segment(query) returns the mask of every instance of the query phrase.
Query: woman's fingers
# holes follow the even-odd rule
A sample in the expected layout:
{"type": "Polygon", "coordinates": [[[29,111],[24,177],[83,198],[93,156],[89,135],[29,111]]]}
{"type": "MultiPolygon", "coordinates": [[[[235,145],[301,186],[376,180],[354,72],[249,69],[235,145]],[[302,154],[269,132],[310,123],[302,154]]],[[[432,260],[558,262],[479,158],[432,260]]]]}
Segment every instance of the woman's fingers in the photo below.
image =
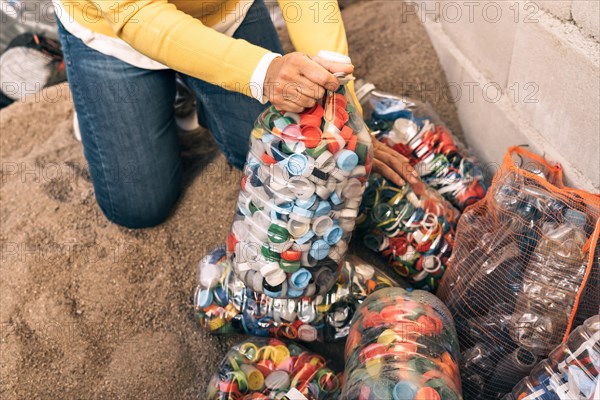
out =
{"type": "Polygon", "coordinates": [[[311,59],[316,62],[327,70],[333,74],[340,72],[347,74],[352,74],[354,70],[354,66],[352,65],[344,64],[324,59],[320,58],[319,56],[316,56],[311,59]]]}
{"type": "Polygon", "coordinates": [[[399,174],[386,164],[382,161],[376,158],[375,158],[373,162],[373,170],[378,173],[398,186],[404,186],[406,183],[399,174]]]}
{"type": "Polygon", "coordinates": [[[419,195],[425,192],[425,186],[419,177],[417,172],[410,163],[408,159],[391,148],[373,138],[375,164],[373,168],[386,178],[399,185],[404,185],[406,180],[410,183],[414,191],[419,195]]]}
{"type": "Polygon", "coordinates": [[[286,111],[299,112],[304,108],[314,107],[315,101],[323,97],[325,93],[325,88],[335,90],[339,87],[339,82],[330,72],[304,54],[298,53],[291,53],[284,56],[275,58],[268,68],[263,86],[263,93],[277,109],[286,111]]]}
{"type": "Polygon", "coordinates": [[[410,163],[408,159],[388,146],[383,145],[378,149],[381,154],[381,159],[386,162],[399,174],[411,184],[416,184],[420,182],[419,175],[410,163]]]}

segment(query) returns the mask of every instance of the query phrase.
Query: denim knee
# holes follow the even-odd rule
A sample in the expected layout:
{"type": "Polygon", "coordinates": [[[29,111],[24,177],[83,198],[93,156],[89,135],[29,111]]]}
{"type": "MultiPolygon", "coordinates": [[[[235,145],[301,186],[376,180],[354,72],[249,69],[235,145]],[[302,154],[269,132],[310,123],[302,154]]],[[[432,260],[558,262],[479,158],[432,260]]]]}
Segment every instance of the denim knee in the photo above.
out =
{"type": "Polygon", "coordinates": [[[141,201],[135,202],[127,201],[120,204],[108,203],[97,196],[97,200],[100,207],[108,220],[118,225],[132,229],[150,228],[158,225],[165,221],[171,213],[181,193],[181,187],[156,192],[156,191],[141,201]]]}

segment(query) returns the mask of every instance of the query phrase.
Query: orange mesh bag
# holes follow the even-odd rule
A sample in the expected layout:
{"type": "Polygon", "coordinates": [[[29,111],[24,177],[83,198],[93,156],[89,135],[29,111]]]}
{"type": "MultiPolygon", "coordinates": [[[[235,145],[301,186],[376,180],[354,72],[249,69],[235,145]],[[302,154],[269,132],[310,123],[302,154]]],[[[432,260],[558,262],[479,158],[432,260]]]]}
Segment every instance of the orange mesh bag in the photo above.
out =
{"type": "Polygon", "coordinates": [[[454,252],[437,294],[447,305],[454,317],[461,346],[461,371],[465,399],[497,399],[505,394],[555,347],[565,340],[572,329],[600,310],[598,239],[600,231],[600,197],[580,190],[568,188],[563,185],[561,167],[552,165],[542,158],[519,147],[512,147],[508,152],[485,198],[467,209],[458,223],[454,252]]]}

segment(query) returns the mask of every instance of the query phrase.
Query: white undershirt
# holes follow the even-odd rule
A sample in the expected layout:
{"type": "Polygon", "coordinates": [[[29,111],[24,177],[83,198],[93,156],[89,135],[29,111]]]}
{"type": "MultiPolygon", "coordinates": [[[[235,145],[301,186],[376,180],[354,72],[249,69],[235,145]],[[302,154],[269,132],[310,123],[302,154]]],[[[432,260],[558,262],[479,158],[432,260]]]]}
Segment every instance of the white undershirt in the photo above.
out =
{"type": "MultiPolygon", "coordinates": [[[[129,64],[142,69],[154,70],[169,69],[169,67],[150,58],[139,52],[121,39],[101,34],[84,27],[75,21],[64,8],[59,0],[52,0],[57,17],[68,32],[81,40],[89,47],[103,54],[114,57],[129,64]]],[[[210,28],[231,37],[240,26],[254,0],[240,0],[240,7],[227,13],[217,24],[210,28]],[[241,9],[243,14],[238,14],[241,9]]],[[[268,101],[263,95],[263,85],[268,68],[272,60],[282,55],[275,53],[268,53],[260,60],[251,77],[250,84],[252,96],[264,104],[268,101]]]]}

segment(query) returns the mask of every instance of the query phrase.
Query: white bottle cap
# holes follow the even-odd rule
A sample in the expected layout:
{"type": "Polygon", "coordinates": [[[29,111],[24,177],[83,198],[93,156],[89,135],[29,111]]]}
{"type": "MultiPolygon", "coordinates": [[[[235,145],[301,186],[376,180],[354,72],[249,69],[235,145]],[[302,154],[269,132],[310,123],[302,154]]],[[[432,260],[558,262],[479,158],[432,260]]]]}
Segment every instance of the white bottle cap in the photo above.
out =
{"type": "Polygon", "coordinates": [[[351,58],[347,56],[340,53],[326,50],[322,50],[316,55],[321,58],[329,61],[343,64],[350,65],[352,64],[351,58]]]}

